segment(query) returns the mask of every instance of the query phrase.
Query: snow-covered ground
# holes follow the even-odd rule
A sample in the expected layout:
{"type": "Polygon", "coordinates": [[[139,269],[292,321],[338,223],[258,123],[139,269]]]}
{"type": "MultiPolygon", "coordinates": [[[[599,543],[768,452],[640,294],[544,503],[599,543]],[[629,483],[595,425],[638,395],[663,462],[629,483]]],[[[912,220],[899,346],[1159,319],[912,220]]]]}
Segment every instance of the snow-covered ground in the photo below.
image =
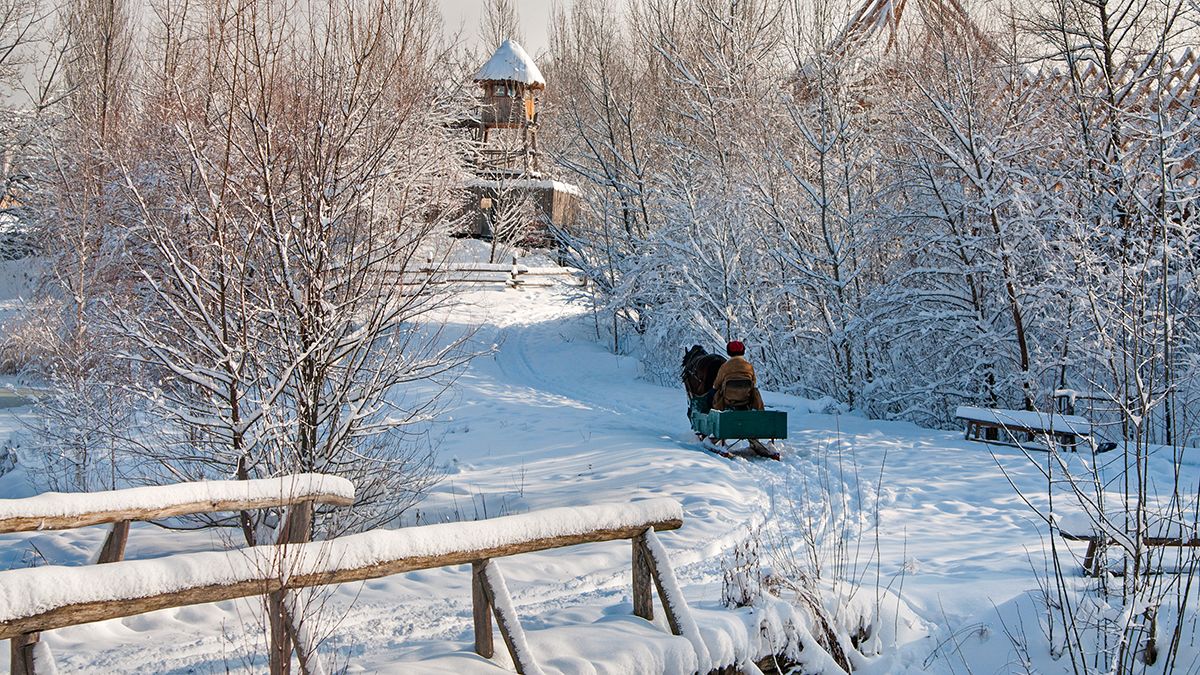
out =
{"type": "MultiPolygon", "coordinates": [[[[857,579],[861,595],[848,606],[899,596],[903,604],[880,645],[883,656],[863,665],[863,672],[1011,672],[1022,659],[1009,636],[1040,636],[1037,614],[1026,612],[1019,628],[1011,622],[1044,575],[1046,526],[1014,490],[1010,480],[1038,504],[1045,480],[1033,460],[1018,450],[966,442],[960,434],[821,412],[821,404],[765,391],[766,404],[790,414],[784,461],[724,459],[701,449],[687,427],[683,389],[645,381],[636,357],[611,355],[597,340],[587,303],[571,299],[578,289],[565,286],[518,290],[495,286],[466,289],[446,318],[452,331],[477,329],[475,345],[493,351],[473,361],[459,379],[444,414],[432,428],[445,478],[408,518],[410,524],[486,518],[546,508],[669,496],[684,505],[684,528],[659,535],[703,633],[712,640],[751,640],[738,632],[750,610],[733,617],[720,611],[723,578],[740,543],[758,541],[767,569],[786,576],[789,554],[804,555],[806,537],[823,528],[819,541],[849,543],[825,561],[857,579]]],[[[546,673],[672,673],[693,655],[690,644],[631,617],[629,543],[612,541],[498,560],[533,651],[546,673]]],[[[322,650],[332,664],[352,672],[499,673],[499,667],[471,653],[470,569],[459,565],[333,588],[321,601],[322,650]]],[[[63,672],[257,672],[265,669],[256,602],[240,601],[177,609],[55,631],[45,636],[63,672]]],[[[84,564],[104,538],[103,528],[0,536],[0,569],[37,563],[84,564]]],[[[130,535],[127,558],[216,549],[226,545],[210,532],[179,533],[139,524],[130,535]]],[[[0,477],[0,497],[26,496],[33,491],[21,469],[0,477]]],[[[21,437],[18,409],[0,411],[0,441],[21,437]]],[[[1070,672],[1071,663],[1036,657],[1034,667],[1045,672],[1070,672]]],[[[715,657],[740,645],[726,644],[709,647],[715,657]]],[[[508,665],[500,642],[495,662],[508,665]]]]}

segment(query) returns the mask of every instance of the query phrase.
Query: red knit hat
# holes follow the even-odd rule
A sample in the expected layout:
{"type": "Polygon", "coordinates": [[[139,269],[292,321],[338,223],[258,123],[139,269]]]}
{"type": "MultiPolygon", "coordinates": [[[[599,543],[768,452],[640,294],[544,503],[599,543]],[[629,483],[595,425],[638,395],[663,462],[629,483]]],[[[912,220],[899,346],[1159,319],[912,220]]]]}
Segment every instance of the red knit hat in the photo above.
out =
{"type": "Polygon", "coordinates": [[[745,345],[740,341],[734,340],[727,343],[727,352],[729,356],[740,356],[745,354],[745,345]]]}

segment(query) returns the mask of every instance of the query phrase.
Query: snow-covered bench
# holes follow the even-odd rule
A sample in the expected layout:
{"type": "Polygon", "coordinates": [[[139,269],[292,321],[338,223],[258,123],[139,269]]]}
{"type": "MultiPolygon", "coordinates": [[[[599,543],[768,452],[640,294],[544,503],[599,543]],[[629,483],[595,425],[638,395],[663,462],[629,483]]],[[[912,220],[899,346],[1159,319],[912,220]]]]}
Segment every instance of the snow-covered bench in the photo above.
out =
{"type": "MultiPolygon", "coordinates": [[[[1070,450],[1076,450],[1080,443],[1090,444],[1092,431],[1090,422],[1083,416],[1035,411],[958,406],[954,416],[965,423],[965,439],[991,443],[1022,445],[1026,443],[1049,442],[1055,446],[1070,450]]],[[[1101,452],[1113,449],[1116,444],[1104,443],[1097,446],[1096,451],[1101,452]]]]}
{"type": "Polygon", "coordinates": [[[707,652],[655,532],[682,527],[682,506],[673,499],[655,499],[636,502],[558,508],[480,521],[438,524],[392,530],[379,530],[312,543],[252,547],[240,550],[194,553],[84,567],[49,566],[0,572],[0,639],[11,639],[39,631],[145,613],[153,610],[277,593],[292,589],[367,580],[410,571],[472,563],[475,650],[486,658],[493,654],[491,621],[493,614],[519,672],[539,673],[494,558],[586,543],[626,539],[633,540],[633,613],[652,621],[652,584],[657,587],[672,633],[689,639],[705,672],[715,664],[708,664],[707,652]]]}
{"type": "MultiPolygon", "coordinates": [[[[156,520],[178,516],[231,511],[244,511],[309,503],[346,506],[354,502],[354,485],[344,478],[320,474],[299,474],[270,479],[207,481],[86,493],[47,493],[22,499],[0,499],[0,533],[71,529],[102,524],[113,524],[94,560],[95,564],[110,567],[123,559],[131,522],[156,520]]],[[[12,640],[11,675],[32,675],[35,671],[41,628],[4,636],[12,640]]],[[[8,578],[24,569],[0,573],[0,578],[8,578]]],[[[47,591],[70,592],[70,586],[47,591]]],[[[96,569],[47,567],[42,569],[96,569]]]]}
{"type": "MultiPolygon", "coordinates": [[[[1123,532],[1121,527],[1112,524],[1114,520],[1120,521],[1119,511],[1110,506],[1109,515],[1107,519],[1096,519],[1077,512],[1070,515],[1056,514],[1054,519],[1063,540],[1088,543],[1082,562],[1084,576],[1099,576],[1103,570],[1103,555],[1106,549],[1115,546],[1131,555],[1137,548],[1133,535],[1123,532]]],[[[1200,548],[1200,536],[1193,522],[1148,514],[1142,529],[1141,544],[1142,549],[1158,547],[1175,548],[1200,548]]]]}

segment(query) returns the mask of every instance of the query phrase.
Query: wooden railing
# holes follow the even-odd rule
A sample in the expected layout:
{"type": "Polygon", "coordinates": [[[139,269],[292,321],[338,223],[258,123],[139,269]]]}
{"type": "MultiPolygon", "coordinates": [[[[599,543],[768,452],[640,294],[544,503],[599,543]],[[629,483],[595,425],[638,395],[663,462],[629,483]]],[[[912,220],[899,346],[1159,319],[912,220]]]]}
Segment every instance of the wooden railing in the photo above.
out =
{"type": "Polygon", "coordinates": [[[0,572],[0,597],[21,600],[0,605],[0,639],[14,639],[14,651],[21,636],[56,628],[140,614],[160,609],[270,594],[292,589],[367,580],[405,572],[471,563],[475,650],[485,658],[493,655],[491,622],[493,615],[519,673],[540,673],[532,655],[517,646],[526,643],[495,558],[595,542],[627,539],[632,541],[634,613],[648,620],[653,618],[652,585],[656,586],[673,634],[696,634],[683,599],[669,597],[675,579],[652,533],[682,527],[682,507],[672,499],[656,499],[641,502],[552,509],[486,520],[375,531],[318,542],[254,547],[233,551],[181,554],[155,559],[119,562],[101,567],[44,567],[0,572]],[[74,588],[71,600],[65,600],[56,589],[74,588]]]}
{"type": "MultiPolygon", "coordinates": [[[[131,522],[156,520],[178,516],[313,504],[348,506],[354,501],[354,485],[342,478],[318,474],[302,474],[278,478],[240,481],[220,481],[135,488],[94,493],[49,493],[22,499],[0,499],[0,534],[48,530],[62,530],[101,524],[113,524],[94,561],[99,565],[115,564],[123,560],[131,522]]],[[[28,627],[6,632],[4,637],[11,640],[11,675],[32,675],[35,671],[35,652],[41,631],[49,629],[35,622],[20,624],[28,627]]],[[[0,571],[0,580],[7,580],[27,570],[0,571]]],[[[85,623],[92,620],[85,609],[73,623],[85,623]]],[[[12,593],[5,592],[2,597],[12,599],[12,593]]],[[[5,581],[0,581],[0,590],[4,589],[5,581]]],[[[60,586],[43,590],[62,590],[60,586]]],[[[69,570],[87,568],[56,568],[69,570]]]]}
{"type": "Polygon", "coordinates": [[[436,264],[429,258],[417,271],[426,276],[422,283],[439,284],[471,283],[480,284],[494,283],[507,285],[514,288],[525,286],[538,286],[553,285],[547,277],[563,277],[577,285],[583,285],[587,281],[578,277],[578,270],[566,267],[531,267],[521,263],[516,256],[511,256],[511,263],[452,263],[436,264]]]}
{"type": "MultiPolygon", "coordinates": [[[[1100,577],[1105,571],[1101,564],[1101,555],[1107,547],[1117,544],[1117,539],[1108,535],[1095,533],[1087,534],[1075,534],[1060,530],[1060,534],[1066,541],[1089,542],[1082,564],[1084,576],[1093,577],[1100,577]]],[[[1200,548],[1200,537],[1164,536],[1142,536],[1142,545],[1147,548],[1157,547],[1194,548],[1200,548]]],[[[1106,572],[1117,576],[1124,576],[1124,572],[1116,570],[1106,572]]],[[[1134,540],[1130,537],[1128,541],[1134,540]]]]}

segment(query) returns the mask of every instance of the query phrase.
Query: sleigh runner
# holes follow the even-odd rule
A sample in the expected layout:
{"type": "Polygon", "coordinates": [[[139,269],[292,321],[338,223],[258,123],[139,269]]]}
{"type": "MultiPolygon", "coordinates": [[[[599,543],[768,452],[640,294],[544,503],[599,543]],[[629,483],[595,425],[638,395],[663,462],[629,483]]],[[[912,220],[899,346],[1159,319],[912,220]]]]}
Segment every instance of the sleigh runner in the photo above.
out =
{"type": "Polygon", "coordinates": [[[705,441],[710,441],[714,444],[709,449],[728,457],[733,454],[727,443],[745,440],[756,454],[773,459],[780,459],[780,455],[768,442],[787,438],[787,415],[784,411],[764,410],[715,410],[701,411],[705,400],[701,398],[690,400],[689,417],[692,430],[705,441]]]}

